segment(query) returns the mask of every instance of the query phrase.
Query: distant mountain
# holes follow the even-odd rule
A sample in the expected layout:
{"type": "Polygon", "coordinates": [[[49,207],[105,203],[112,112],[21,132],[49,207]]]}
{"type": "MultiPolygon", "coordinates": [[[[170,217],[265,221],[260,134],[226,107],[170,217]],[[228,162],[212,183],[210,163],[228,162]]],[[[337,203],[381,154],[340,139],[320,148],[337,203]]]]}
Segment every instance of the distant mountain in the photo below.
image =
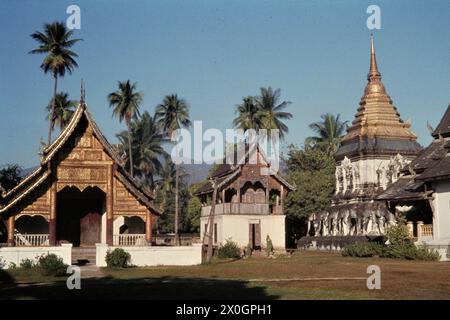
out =
{"type": "Polygon", "coordinates": [[[22,179],[26,177],[40,167],[38,166],[34,166],[36,167],[26,168],[21,170],[20,172],[20,176],[22,179]]]}
{"type": "Polygon", "coordinates": [[[191,185],[199,182],[206,179],[208,176],[209,169],[211,168],[211,165],[204,163],[200,164],[182,164],[181,166],[189,176],[188,179],[188,185],[191,185]]]}

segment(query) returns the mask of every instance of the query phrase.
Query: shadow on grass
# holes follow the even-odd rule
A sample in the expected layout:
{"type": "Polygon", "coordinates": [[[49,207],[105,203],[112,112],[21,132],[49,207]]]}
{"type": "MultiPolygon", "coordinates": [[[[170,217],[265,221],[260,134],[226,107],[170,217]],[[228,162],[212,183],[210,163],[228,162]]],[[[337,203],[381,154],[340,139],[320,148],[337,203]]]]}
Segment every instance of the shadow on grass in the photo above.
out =
{"type": "Polygon", "coordinates": [[[251,285],[247,281],[233,280],[225,280],[198,278],[180,278],[176,277],[142,278],[127,280],[120,280],[109,277],[104,278],[81,279],[81,290],[68,290],[65,281],[40,284],[30,284],[4,283],[0,284],[0,299],[12,300],[19,299],[126,299],[175,300],[198,299],[214,300],[225,299],[241,300],[256,299],[266,300],[279,298],[277,296],[267,294],[264,287],[251,285]]]}

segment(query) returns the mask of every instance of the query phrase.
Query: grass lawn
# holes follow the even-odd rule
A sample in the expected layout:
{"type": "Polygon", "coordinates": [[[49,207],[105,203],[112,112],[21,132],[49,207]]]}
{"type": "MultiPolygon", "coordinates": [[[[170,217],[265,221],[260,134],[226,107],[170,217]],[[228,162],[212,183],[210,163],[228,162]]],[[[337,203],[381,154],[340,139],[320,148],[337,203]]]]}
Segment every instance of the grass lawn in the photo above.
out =
{"type": "Polygon", "coordinates": [[[83,279],[81,283],[82,289],[69,291],[65,285],[65,278],[49,278],[40,276],[33,271],[15,270],[9,273],[15,279],[13,284],[0,284],[0,299],[43,299],[48,298],[65,299],[93,299],[97,298],[112,299],[233,299],[450,299],[450,263],[408,261],[374,258],[344,258],[335,253],[313,252],[300,252],[288,257],[281,257],[276,259],[256,258],[234,261],[216,261],[208,265],[184,267],[168,267],[134,268],[117,270],[103,269],[104,278],[83,279]],[[369,265],[378,265],[381,269],[381,290],[368,290],[366,286],[366,270],[369,265]]]}

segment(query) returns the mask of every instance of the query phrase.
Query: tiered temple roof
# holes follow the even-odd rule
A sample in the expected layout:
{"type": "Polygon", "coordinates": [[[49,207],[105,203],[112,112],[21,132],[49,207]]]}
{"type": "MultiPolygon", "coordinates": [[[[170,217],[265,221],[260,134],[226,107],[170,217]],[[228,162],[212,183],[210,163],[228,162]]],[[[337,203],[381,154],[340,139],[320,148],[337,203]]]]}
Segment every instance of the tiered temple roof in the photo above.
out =
{"type": "Polygon", "coordinates": [[[156,214],[161,214],[159,208],[153,203],[154,197],[150,191],[143,188],[130,176],[124,168],[124,164],[122,160],[116,153],[114,149],[109,143],[93,119],[84,101],[81,101],[69,123],[51,145],[44,149],[40,162],[40,166],[26,177],[15,187],[7,192],[3,193],[0,205],[0,215],[4,214],[14,207],[19,205],[26,200],[28,196],[32,195],[35,190],[48,181],[49,177],[52,175],[51,162],[58,162],[57,156],[59,151],[65,147],[74,137],[76,129],[83,125],[82,123],[87,121],[87,126],[91,127],[94,135],[100,143],[104,151],[110,156],[114,163],[115,171],[115,176],[139,202],[156,214]]]}
{"type": "Polygon", "coordinates": [[[416,137],[410,130],[411,125],[403,121],[386,90],[381,80],[381,74],[378,69],[375,52],[373,36],[371,38],[371,46],[370,69],[367,77],[368,81],[359,104],[360,105],[351,126],[347,129],[347,133],[343,139],[340,147],[336,155],[336,160],[342,160],[345,156],[349,157],[356,156],[378,154],[396,155],[398,153],[405,155],[415,155],[421,150],[421,146],[416,142],[416,137]]]}
{"type": "Polygon", "coordinates": [[[435,139],[432,143],[419,154],[417,158],[412,161],[404,175],[395,183],[388,187],[386,191],[378,197],[378,200],[405,201],[422,200],[427,198],[433,190],[426,188],[426,183],[428,182],[450,178],[450,104],[436,129],[432,134],[435,139]]]}
{"type": "MultiPolygon", "coordinates": [[[[249,155],[251,151],[247,144],[245,147],[245,152],[241,152],[246,159],[243,161],[239,161],[238,156],[241,153],[237,151],[234,152],[233,158],[236,164],[236,165],[224,163],[218,165],[218,166],[211,175],[211,178],[216,180],[219,189],[225,187],[241,174],[242,170],[242,167],[249,164],[249,155]]],[[[213,193],[213,188],[210,181],[208,181],[199,188],[196,192],[197,195],[213,193]]],[[[291,185],[277,173],[274,173],[270,175],[289,190],[295,190],[295,187],[291,185]]],[[[266,157],[260,148],[257,147],[256,150],[258,158],[258,162],[262,163],[265,165],[269,166],[269,162],[267,161],[266,157]]],[[[226,162],[226,158],[224,158],[222,162],[226,162]]]]}

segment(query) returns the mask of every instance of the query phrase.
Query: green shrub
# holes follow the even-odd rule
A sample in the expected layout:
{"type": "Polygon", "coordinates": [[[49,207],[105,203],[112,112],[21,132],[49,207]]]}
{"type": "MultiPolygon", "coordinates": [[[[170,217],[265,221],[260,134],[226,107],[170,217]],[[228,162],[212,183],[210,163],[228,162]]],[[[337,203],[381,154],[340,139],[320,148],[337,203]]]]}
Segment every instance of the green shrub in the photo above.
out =
{"type": "Polygon", "coordinates": [[[405,223],[404,224],[404,220],[400,220],[396,225],[388,227],[386,231],[386,236],[388,245],[391,246],[399,246],[399,247],[412,244],[413,242],[410,235],[409,231],[405,223]]]}
{"type": "Polygon", "coordinates": [[[267,256],[269,256],[273,254],[274,250],[273,244],[269,235],[267,235],[266,240],[266,248],[267,256]]]}
{"type": "Polygon", "coordinates": [[[240,258],[241,252],[237,244],[230,239],[227,239],[225,244],[219,246],[217,253],[218,258],[223,259],[235,259],[240,258]]]}
{"type": "Polygon", "coordinates": [[[130,254],[121,248],[117,248],[112,251],[108,249],[105,260],[108,268],[125,268],[129,266],[130,261],[131,257],[130,254]]]}
{"type": "Polygon", "coordinates": [[[416,246],[411,238],[408,230],[403,220],[396,225],[388,228],[386,232],[387,245],[382,245],[370,242],[356,242],[345,247],[342,251],[342,256],[363,257],[368,257],[379,256],[385,258],[415,260],[420,260],[435,261],[440,259],[440,255],[437,251],[432,250],[425,246],[416,246]]]}
{"type": "Polygon", "coordinates": [[[54,254],[46,254],[48,255],[43,255],[38,259],[38,263],[37,265],[41,273],[45,276],[61,276],[66,275],[67,267],[69,266],[64,263],[62,258],[54,254]]]}
{"type": "Polygon", "coordinates": [[[371,257],[375,256],[380,255],[382,254],[383,248],[382,246],[376,243],[368,242],[355,242],[344,247],[344,248],[341,253],[344,257],[350,256],[351,257],[371,257]]]}
{"type": "Polygon", "coordinates": [[[18,268],[17,267],[16,263],[12,262],[10,262],[8,266],[8,269],[11,270],[18,268]]]}
{"type": "Polygon", "coordinates": [[[406,244],[402,246],[396,246],[388,245],[382,256],[383,257],[397,259],[415,260],[436,261],[440,259],[440,255],[437,251],[430,249],[425,245],[417,246],[412,243],[410,244],[406,244]]]}
{"type": "Polygon", "coordinates": [[[24,269],[30,269],[35,267],[36,265],[35,261],[32,260],[28,258],[22,259],[19,266],[24,269]]]}
{"type": "Polygon", "coordinates": [[[250,243],[245,247],[244,254],[244,256],[247,257],[251,257],[252,255],[253,249],[250,243]]]}
{"type": "Polygon", "coordinates": [[[417,249],[416,256],[416,260],[436,261],[439,261],[441,257],[440,258],[440,253],[437,251],[429,248],[425,245],[421,245],[415,248],[417,249]]]}

